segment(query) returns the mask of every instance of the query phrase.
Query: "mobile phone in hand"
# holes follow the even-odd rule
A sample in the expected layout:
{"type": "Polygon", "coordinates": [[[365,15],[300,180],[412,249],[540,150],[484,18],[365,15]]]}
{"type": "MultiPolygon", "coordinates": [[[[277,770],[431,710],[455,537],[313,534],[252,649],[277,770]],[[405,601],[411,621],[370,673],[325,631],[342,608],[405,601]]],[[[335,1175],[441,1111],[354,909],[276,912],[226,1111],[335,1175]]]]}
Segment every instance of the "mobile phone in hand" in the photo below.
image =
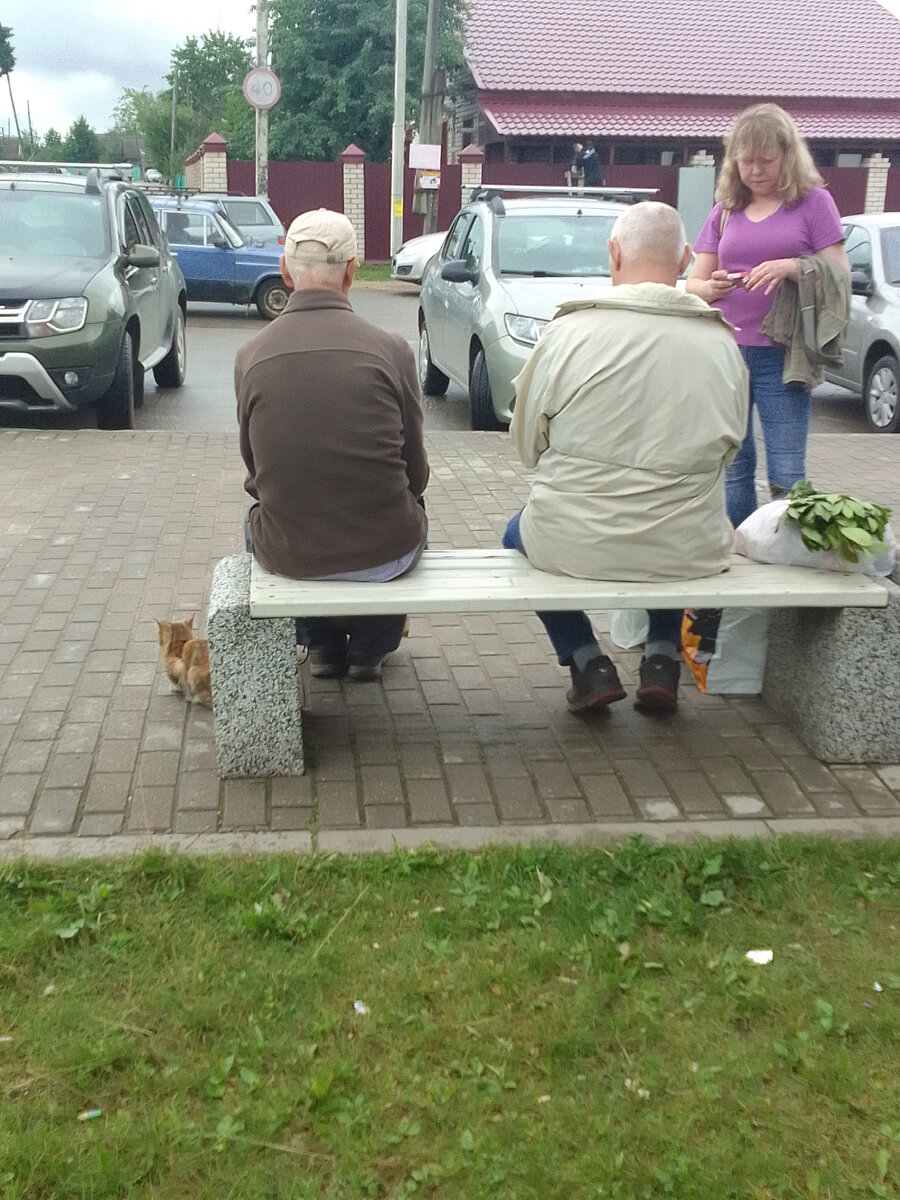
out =
{"type": "Polygon", "coordinates": [[[749,272],[745,271],[738,271],[736,272],[727,272],[726,275],[727,280],[737,286],[743,286],[746,278],[749,272]]]}

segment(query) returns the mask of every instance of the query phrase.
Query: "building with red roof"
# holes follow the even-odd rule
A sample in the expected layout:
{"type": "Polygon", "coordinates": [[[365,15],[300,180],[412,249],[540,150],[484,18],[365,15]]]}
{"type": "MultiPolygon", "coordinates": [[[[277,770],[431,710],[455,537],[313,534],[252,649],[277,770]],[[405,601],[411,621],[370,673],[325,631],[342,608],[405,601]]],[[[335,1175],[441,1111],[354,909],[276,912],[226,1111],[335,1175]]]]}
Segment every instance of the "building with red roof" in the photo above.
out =
{"type": "Polygon", "coordinates": [[[900,167],[900,21],[875,0],[643,0],[471,0],[465,27],[466,57],[471,74],[471,97],[456,107],[451,128],[451,154],[470,142],[484,148],[485,162],[568,163],[574,142],[592,136],[606,164],[682,164],[713,161],[733,116],[752,103],[774,100],[791,112],[820,166],[859,166],[877,152],[900,167]]]}

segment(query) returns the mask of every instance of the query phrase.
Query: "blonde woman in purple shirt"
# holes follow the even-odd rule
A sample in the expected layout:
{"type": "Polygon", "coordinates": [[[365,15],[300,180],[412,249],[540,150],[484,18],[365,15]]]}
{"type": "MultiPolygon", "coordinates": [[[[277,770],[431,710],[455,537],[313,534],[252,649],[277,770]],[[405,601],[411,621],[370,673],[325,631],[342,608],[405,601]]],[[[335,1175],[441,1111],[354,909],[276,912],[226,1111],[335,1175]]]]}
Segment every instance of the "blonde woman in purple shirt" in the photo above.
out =
{"type": "Polygon", "coordinates": [[[726,473],[728,514],[735,527],[756,509],[756,449],[753,431],[753,409],[757,411],[764,436],[769,487],[773,497],[785,492],[806,475],[806,448],[810,410],[810,393],[804,386],[782,383],[785,350],[759,329],[772,304],[775,290],[784,279],[797,280],[797,258],[818,253],[848,268],[839,213],[791,117],[776,104],[759,104],[740,113],[725,141],[725,155],[715,193],[716,203],[696,240],[694,264],[685,289],[716,306],[733,326],[750,375],[751,410],[746,438],[726,473]]]}

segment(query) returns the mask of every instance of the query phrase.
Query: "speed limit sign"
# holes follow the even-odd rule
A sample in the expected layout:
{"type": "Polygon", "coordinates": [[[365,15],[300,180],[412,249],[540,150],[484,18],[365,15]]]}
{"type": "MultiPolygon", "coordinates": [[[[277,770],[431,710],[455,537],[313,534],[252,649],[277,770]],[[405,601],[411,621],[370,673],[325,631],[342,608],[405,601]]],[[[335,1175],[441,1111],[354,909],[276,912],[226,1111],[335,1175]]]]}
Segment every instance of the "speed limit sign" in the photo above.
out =
{"type": "Polygon", "coordinates": [[[274,106],[279,100],[281,95],[281,87],[279,79],[275,73],[266,67],[258,66],[251,69],[243,79],[242,90],[245,98],[251,106],[257,109],[267,110],[274,106]]]}

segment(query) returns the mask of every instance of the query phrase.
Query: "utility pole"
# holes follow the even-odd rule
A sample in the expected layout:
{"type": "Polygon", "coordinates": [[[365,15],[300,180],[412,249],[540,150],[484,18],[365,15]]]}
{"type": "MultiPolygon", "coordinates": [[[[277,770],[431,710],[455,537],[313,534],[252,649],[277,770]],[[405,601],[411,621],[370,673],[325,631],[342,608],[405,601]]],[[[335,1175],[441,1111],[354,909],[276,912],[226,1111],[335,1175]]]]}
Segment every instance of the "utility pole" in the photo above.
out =
{"type": "MultiPolygon", "coordinates": [[[[256,195],[268,196],[268,108],[256,107],[255,112],[255,165],[256,195]]],[[[268,0],[256,0],[256,66],[263,68],[268,68],[268,0]]]]}
{"type": "MultiPolygon", "coordinates": [[[[424,144],[440,144],[441,140],[444,90],[444,74],[435,70],[435,51],[439,18],[440,0],[428,0],[427,17],[419,130],[420,141],[424,144]]],[[[424,208],[417,207],[416,211],[424,211],[423,233],[427,234],[437,232],[438,192],[430,189],[421,193],[416,199],[424,202],[424,208]]]]}
{"type": "Polygon", "coordinates": [[[391,190],[391,230],[390,247],[392,255],[402,243],[403,203],[403,186],[405,126],[406,54],[407,28],[407,0],[396,0],[395,51],[394,95],[394,115],[392,133],[391,190]]]}
{"type": "Polygon", "coordinates": [[[179,173],[175,169],[176,118],[177,106],[177,64],[173,69],[172,94],[171,124],[170,131],[170,172],[172,179],[173,186],[175,182],[175,175],[179,173]]]}

